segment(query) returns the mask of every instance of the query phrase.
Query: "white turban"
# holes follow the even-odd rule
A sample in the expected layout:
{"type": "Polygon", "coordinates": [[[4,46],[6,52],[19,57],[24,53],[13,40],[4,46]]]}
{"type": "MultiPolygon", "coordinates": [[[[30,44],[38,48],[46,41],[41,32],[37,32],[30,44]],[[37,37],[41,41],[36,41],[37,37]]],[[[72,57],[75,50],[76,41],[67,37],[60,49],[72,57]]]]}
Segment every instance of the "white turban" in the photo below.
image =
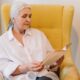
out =
{"type": "Polygon", "coordinates": [[[11,6],[10,14],[11,20],[12,21],[14,17],[18,15],[19,11],[27,7],[27,8],[31,8],[30,5],[28,5],[25,1],[21,0],[23,1],[20,0],[17,0],[16,2],[15,0],[11,6]]]}

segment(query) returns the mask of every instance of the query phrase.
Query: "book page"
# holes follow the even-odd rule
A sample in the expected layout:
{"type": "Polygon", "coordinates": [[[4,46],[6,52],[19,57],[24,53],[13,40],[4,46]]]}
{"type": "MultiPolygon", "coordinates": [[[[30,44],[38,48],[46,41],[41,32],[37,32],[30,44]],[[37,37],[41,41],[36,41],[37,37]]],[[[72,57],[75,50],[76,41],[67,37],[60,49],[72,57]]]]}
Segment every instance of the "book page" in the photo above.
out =
{"type": "Polygon", "coordinates": [[[67,50],[69,49],[67,48],[71,48],[69,47],[73,44],[71,43],[68,44],[63,47],[63,49],[53,52],[48,53],[46,57],[43,61],[42,64],[45,65],[50,65],[54,63],[60,59],[61,57],[65,55],[67,50]]]}
{"type": "Polygon", "coordinates": [[[53,53],[48,53],[45,59],[44,59],[42,64],[45,65],[50,65],[57,61],[58,60],[63,56],[65,55],[66,51],[62,50],[58,50],[60,51],[56,51],[53,53]]]}

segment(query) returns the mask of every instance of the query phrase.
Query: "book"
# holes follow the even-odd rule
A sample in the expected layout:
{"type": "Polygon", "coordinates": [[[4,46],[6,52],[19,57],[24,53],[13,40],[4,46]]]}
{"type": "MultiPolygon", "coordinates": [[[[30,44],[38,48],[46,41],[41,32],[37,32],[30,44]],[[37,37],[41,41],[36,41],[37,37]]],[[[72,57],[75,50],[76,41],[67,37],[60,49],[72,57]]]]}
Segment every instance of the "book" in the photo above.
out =
{"type": "Polygon", "coordinates": [[[71,45],[71,43],[67,44],[63,49],[59,50],[58,50],[54,52],[47,53],[47,55],[43,61],[42,64],[45,65],[50,65],[54,63],[60,59],[61,57],[65,55],[67,50],[71,45]]]}

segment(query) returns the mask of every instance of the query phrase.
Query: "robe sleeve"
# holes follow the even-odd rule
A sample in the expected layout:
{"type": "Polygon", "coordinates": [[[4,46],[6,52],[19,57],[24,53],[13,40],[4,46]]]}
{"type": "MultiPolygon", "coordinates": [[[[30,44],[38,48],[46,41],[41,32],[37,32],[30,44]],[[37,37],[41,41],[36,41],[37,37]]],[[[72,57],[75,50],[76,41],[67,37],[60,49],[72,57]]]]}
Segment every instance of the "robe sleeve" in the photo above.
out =
{"type": "Polygon", "coordinates": [[[19,65],[19,64],[9,59],[8,55],[6,55],[6,52],[1,46],[0,44],[0,70],[2,73],[4,77],[9,78],[11,75],[16,69],[19,65]]]}
{"type": "MultiPolygon", "coordinates": [[[[53,53],[54,56],[54,52],[55,50],[52,46],[46,35],[43,33],[42,34],[42,43],[44,47],[46,54],[49,53],[53,53]]],[[[57,71],[58,67],[56,66],[50,70],[54,71],[57,71]]],[[[57,62],[53,63],[53,65],[58,65],[57,64],[57,62]]],[[[47,66],[49,69],[50,66],[51,65],[47,66]]]]}
{"type": "Polygon", "coordinates": [[[55,50],[52,46],[46,35],[42,32],[42,36],[41,34],[42,38],[42,43],[45,49],[46,53],[48,52],[52,52],[53,51],[54,53],[55,50]]]}

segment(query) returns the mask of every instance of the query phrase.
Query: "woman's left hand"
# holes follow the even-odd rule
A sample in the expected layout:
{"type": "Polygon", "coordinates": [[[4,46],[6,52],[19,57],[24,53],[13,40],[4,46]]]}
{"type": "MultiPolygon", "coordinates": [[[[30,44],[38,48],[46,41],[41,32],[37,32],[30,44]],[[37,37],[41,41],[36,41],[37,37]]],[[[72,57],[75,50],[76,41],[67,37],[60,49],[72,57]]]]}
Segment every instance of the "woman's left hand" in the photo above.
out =
{"type": "Polygon", "coordinates": [[[56,63],[59,65],[61,65],[62,61],[63,63],[64,57],[65,56],[62,56],[56,63]]]}
{"type": "Polygon", "coordinates": [[[59,60],[51,65],[50,64],[50,69],[57,67],[59,67],[59,64],[60,66],[63,61],[64,57],[63,55],[59,60]]]}

